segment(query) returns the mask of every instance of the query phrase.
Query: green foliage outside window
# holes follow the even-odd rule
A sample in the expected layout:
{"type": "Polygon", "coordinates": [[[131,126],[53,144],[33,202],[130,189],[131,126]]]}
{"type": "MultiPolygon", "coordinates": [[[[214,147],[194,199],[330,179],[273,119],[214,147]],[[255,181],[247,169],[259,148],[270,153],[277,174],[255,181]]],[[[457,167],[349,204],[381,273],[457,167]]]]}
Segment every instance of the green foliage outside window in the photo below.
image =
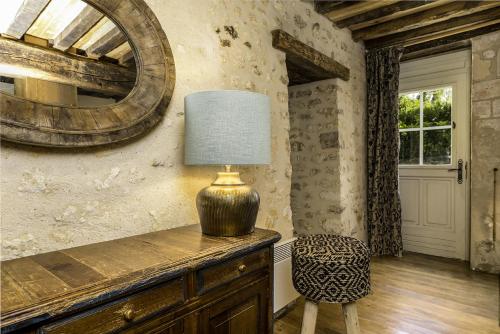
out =
{"type": "Polygon", "coordinates": [[[422,159],[424,164],[451,164],[451,107],[452,90],[451,87],[415,93],[404,94],[399,97],[399,129],[414,129],[417,131],[400,131],[400,164],[419,164],[420,160],[420,136],[423,135],[423,155],[422,159]],[[421,103],[423,112],[423,128],[420,127],[420,113],[421,103]],[[445,125],[446,129],[425,129],[429,127],[436,127],[445,125]]]}
{"type": "Polygon", "coordinates": [[[407,94],[399,96],[399,128],[402,129],[412,128],[416,128],[420,127],[420,94],[416,93],[414,94],[407,94]]]}

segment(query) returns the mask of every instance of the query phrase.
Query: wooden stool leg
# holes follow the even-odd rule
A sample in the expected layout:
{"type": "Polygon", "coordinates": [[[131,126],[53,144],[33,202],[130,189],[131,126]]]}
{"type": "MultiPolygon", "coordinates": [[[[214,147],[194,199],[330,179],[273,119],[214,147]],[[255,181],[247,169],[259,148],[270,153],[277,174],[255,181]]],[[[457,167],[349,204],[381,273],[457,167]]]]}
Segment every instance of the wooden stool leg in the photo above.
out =
{"type": "Polygon", "coordinates": [[[355,302],[352,302],[348,303],[342,304],[342,307],[344,318],[345,323],[347,331],[346,330],[347,334],[360,334],[360,328],[358,318],[356,303],[355,302]]]}
{"type": "Polygon", "coordinates": [[[318,303],[315,302],[310,300],[306,299],[305,304],[303,318],[302,323],[301,334],[313,334],[315,333],[315,329],[318,309],[318,303]]]}

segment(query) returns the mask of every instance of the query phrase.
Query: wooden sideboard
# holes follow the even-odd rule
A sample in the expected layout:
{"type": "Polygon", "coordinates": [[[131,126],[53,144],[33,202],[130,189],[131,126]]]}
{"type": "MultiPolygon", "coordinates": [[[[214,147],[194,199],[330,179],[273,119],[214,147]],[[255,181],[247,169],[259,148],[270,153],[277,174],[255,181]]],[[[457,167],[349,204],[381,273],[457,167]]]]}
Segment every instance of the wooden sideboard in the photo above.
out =
{"type": "Polygon", "coordinates": [[[115,332],[126,333],[183,333],[187,334],[230,333],[261,334],[272,333],[273,255],[272,244],[280,239],[280,235],[274,231],[258,229],[253,234],[239,237],[212,237],[201,234],[199,224],[183,227],[6,261],[1,263],[1,333],[42,333],[53,334],[72,333],[99,334],[115,332]]]}

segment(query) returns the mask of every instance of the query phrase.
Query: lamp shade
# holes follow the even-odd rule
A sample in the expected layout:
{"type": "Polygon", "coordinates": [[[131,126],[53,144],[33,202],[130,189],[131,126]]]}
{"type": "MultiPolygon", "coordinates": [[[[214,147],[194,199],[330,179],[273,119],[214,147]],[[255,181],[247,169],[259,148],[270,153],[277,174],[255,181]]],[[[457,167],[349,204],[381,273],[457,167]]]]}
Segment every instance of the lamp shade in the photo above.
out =
{"type": "Polygon", "coordinates": [[[206,91],[194,93],[185,97],[185,165],[240,165],[269,164],[271,155],[270,148],[270,101],[268,96],[262,94],[245,91],[227,90],[219,91],[206,91]]]}

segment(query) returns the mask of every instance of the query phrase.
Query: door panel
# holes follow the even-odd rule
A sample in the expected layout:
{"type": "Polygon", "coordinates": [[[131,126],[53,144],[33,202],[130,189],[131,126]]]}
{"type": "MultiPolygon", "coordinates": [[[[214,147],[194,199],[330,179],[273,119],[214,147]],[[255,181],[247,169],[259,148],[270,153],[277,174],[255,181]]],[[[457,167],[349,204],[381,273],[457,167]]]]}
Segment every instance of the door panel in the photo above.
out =
{"type": "Polygon", "coordinates": [[[452,218],[452,211],[451,202],[453,184],[454,180],[438,179],[421,179],[421,185],[423,188],[423,194],[422,198],[424,214],[423,226],[433,228],[438,230],[453,231],[454,229],[452,218]]]}
{"type": "Polygon", "coordinates": [[[404,178],[400,178],[400,192],[402,207],[402,214],[403,226],[407,227],[419,225],[419,206],[414,204],[419,203],[420,192],[419,179],[404,178]]]}
{"type": "Polygon", "coordinates": [[[455,53],[402,63],[400,77],[400,192],[402,208],[402,222],[403,246],[405,250],[433,255],[467,260],[469,255],[469,180],[466,167],[469,160],[470,98],[470,52],[463,51],[455,53]],[[460,158],[463,162],[463,182],[458,182],[456,169],[460,158]]]}
{"type": "Polygon", "coordinates": [[[445,257],[466,259],[465,221],[466,211],[464,196],[465,184],[457,184],[456,172],[448,172],[448,168],[436,168],[421,170],[417,168],[400,169],[400,191],[402,206],[402,212],[403,224],[402,229],[404,250],[445,257]]]}

